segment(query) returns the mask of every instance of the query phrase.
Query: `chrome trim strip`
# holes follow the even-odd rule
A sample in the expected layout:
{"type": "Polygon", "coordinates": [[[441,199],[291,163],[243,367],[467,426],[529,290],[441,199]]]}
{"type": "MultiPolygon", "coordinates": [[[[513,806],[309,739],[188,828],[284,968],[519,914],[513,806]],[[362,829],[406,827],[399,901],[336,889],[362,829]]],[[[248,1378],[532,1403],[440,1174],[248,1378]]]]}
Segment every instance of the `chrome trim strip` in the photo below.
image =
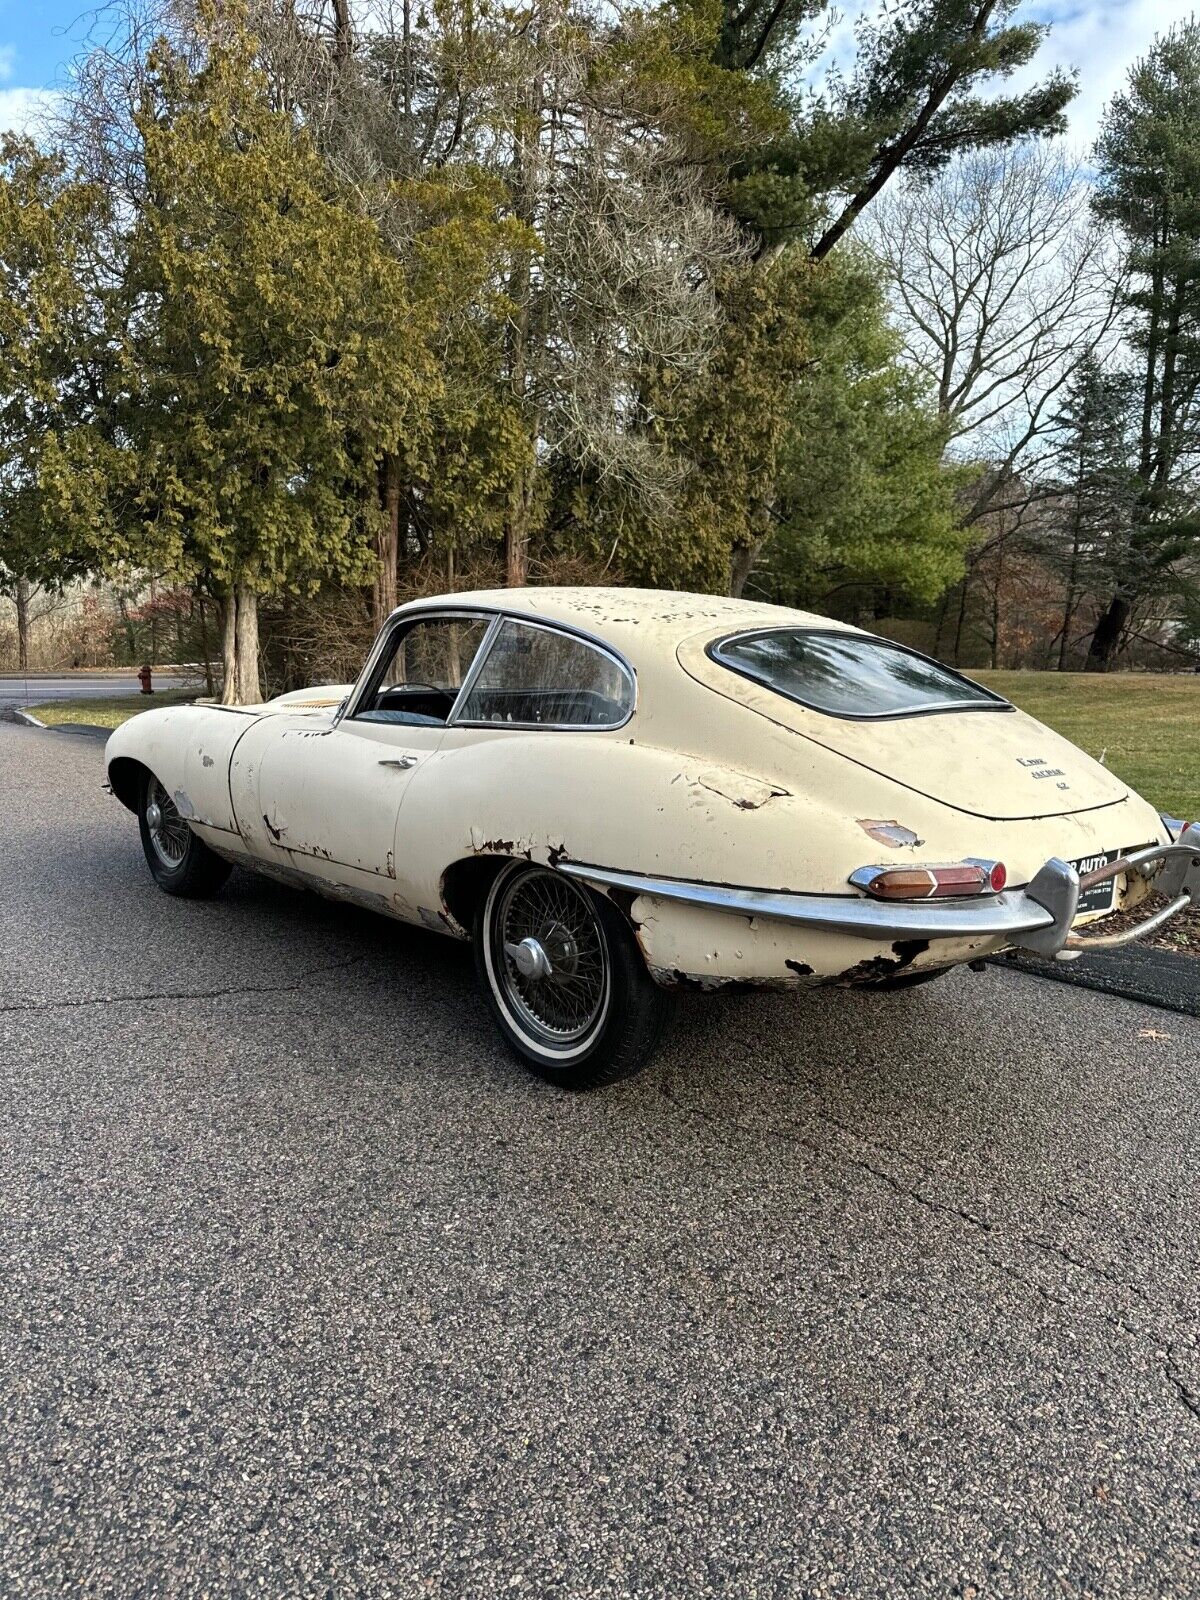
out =
{"type": "Polygon", "coordinates": [[[637,672],[617,650],[594,635],[556,622],[526,616],[522,613],[502,612],[497,614],[497,625],[490,629],[481,645],[477,662],[464,684],[447,720],[447,726],[488,730],[594,732],[614,731],[626,726],[636,712],[638,693],[637,672]],[[627,682],[629,693],[628,708],[619,720],[603,724],[505,721],[501,723],[485,720],[460,718],[460,710],[468,685],[472,686],[486,664],[486,657],[493,647],[499,631],[506,623],[538,629],[576,640],[610,660],[627,682]]]}
{"type": "Polygon", "coordinates": [[[340,714],[335,717],[332,727],[337,727],[343,721],[353,720],[358,714],[367,689],[384,660],[402,626],[417,620],[477,620],[483,616],[492,619],[478,647],[467,675],[469,679],[500,619],[500,614],[490,609],[453,607],[444,609],[430,607],[420,612],[393,612],[378,634],[361,672],[340,714]]]}
{"type": "Polygon", "coordinates": [[[883,901],[847,896],[808,895],[658,877],[565,861],[557,869],[585,883],[743,916],[767,918],[799,926],[842,932],[879,942],[902,939],[995,938],[1048,958],[1070,959],[1092,947],[1117,947],[1155,930],[1191,903],[1200,904],[1200,824],[1192,824],[1177,843],[1141,849],[1088,876],[1089,884],[1152,864],[1158,867],[1160,889],[1173,897],[1170,904],[1134,928],[1118,934],[1093,936],[1072,934],[1082,883],[1074,866],[1056,857],[1048,860],[1024,889],[1007,890],[995,895],[940,901],[883,901]]]}
{"type": "Polygon", "coordinates": [[[667,879],[564,861],[557,869],[587,883],[749,917],[759,916],[796,925],[839,931],[879,940],[908,938],[1007,937],[1051,927],[1052,913],[1022,891],[1005,891],[997,895],[954,901],[887,902],[849,896],[807,895],[667,879]]]}
{"type": "Polygon", "coordinates": [[[445,726],[466,728],[582,732],[611,732],[626,726],[637,711],[639,684],[636,669],[620,651],[602,637],[582,627],[491,606],[457,605],[447,608],[435,600],[412,602],[393,611],[376,637],[363,668],[340,712],[334,716],[332,727],[357,716],[363,696],[398,628],[416,620],[489,618],[488,627],[447,718],[445,726]],[[497,633],[506,620],[577,638],[610,658],[630,683],[631,697],[628,712],[619,722],[597,725],[538,723],[503,723],[457,720],[465,696],[482,669],[497,633]]]}
{"type": "Polygon", "coordinates": [[[1105,881],[1122,873],[1135,872],[1151,881],[1157,890],[1170,898],[1168,904],[1131,928],[1109,934],[1067,933],[1060,946],[1065,960],[1093,949],[1119,948],[1155,931],[1191,904],[1200,904],[1200,824],[1193,824],[1180,832],[1173,844],[1152,846],[1131,853],[1088,875],[1085,881],[1088,885],[1105,881]]]}
{"type": "Polygon", "coordinates": [[[1136,926],[1110,934],[1086,935],[1068,935],[1064,948],[1070,951],[1086,951],[1092,949],[1114,949],[1127,945],[1155,931],[1192,903],[1192,895],[1184,893],[1136,926]]]}
{"type": "Polygon", "coordinates": [[[736,630],[711,641],[705,648],[705,654],[716,664],[728,671],[819,715],[843,721],[860,722],[890,721],[930,715],[941,715],[962,712],[1013,712],[1015,707],[1000,695],[932,657],[912,648],[856,628],[811,627],[798,624],[769,625],[736,630]],[[801,633],[809,636],[863,641],[918,659],[936,667],[941,672],[976,691],[981,698],[977,701],[940,701],[899,710],[876,712],[835,711],[780,687],[744,665],[728,659],[724,652],[726,645],[782,632],[801,633]]]}
{"type": "Polygon", "coordinates": [[[453,726],[460,707],[481,672],[499,631],[505,619],[501,613],[495,613],[480,644],[446,719],[446,727],[453,726]]]}

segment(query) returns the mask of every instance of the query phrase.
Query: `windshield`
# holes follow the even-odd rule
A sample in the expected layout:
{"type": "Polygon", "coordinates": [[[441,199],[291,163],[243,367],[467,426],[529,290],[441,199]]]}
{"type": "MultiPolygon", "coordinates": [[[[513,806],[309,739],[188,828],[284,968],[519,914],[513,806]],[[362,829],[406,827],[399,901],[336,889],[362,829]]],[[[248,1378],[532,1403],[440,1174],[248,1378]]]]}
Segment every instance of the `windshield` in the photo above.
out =
{"type": "Polygon", "coordinates": [[[713,660],[806,707],[834,716],[846,718],[896,717],[938,711],[1011,709],[1007,701],[927,657],[876,637],[846,632],[826,632],[797,628],[777,628],[723,638],[709,648],[713,660]]]}

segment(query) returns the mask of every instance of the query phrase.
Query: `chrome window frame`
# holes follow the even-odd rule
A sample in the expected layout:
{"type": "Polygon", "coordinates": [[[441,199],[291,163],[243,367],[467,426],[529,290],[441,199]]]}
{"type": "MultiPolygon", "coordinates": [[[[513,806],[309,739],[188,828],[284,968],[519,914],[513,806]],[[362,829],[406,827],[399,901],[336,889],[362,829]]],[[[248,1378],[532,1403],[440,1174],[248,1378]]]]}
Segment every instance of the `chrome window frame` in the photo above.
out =
{"type": "Polygon", "coordinates": [[[805,709],[836,720],[856,722],[880,722],[954,713],[975,713],[1014,712],[1015,707],[1001,695],[930,656],[900,643],[867,633],[847,629],[815,628],[792,625],[768,625],[725,634],[705,645],[705,655],[718,666],[805,709]],[[957,681],[968,685],[986,699],[981,703],[946,701],[907,709],[877,712],[834,711],[771,683],[721,654],[724,647],[739,640],[756,638],[775,633],[792,633],[821,638],[864,640],[869,643],[928,663],[957,681]]]}
{"type": "MultiPolygon", "coordinates": [[[[396,650],[400,636],[418,621],[476,621],[484,619],[489,621],[444,726],[448,725],[464,686],[472,679],[483,654],[494,637],[500,620],[499,614],[485,608],[452,608],[444,610],[432,608],[393,613],[379,634],[354,687],[334,725],[358,718],[363,700],[375,690],[377,677],[396,650]]],[[[374,724],[404,728],[404,723],[374,724]]],[[[426,726],[426,724],[407,724],[407,726],[426,726]]]]}
{"type": "MultiPolygon", "coordinates": [[[[362,702],[393,647],[398,632],[421,620],[488,620],[489,624],[443,726],[498,731],[510,730],[597,733],[611,732],[624,728],[636,713],[639,691],[636,669],[612,644],[590,631],[567,623],[530,617],[525,613],[489,607],[454,606],[446,609],[432,601],[395,611],[380,632],[355,685],[334,722],[335,727],[358,716],[362,702]],[[502,723],[461,717],[461,711],[505,621],[573,638],[608,658],[628,682],[629,692],[628,708],[620,720],[599,724],[506,721],[502,723]]],[[[386,724],[403,729],[404,723],[386,724]]]]}
{"type": "Polygon", "coordinates": [[[481,729],[599,733],[616,731],[626,726],[636,712],[638,693],[637,675],[633,667],[617,650],[594,634],[558,622],[532,618],[520,613],[504,611],[497,613],[498,625],[490,629],[464,682],[448,719],[448,726],[481,729]],[[483,670],[506,622],[571,639],[607,658],[624,678],[628,689],[627,705],[622,716],[612,722],[596,723],[530,721],[497,721],[462,716],[462,707],[483,670]]]}

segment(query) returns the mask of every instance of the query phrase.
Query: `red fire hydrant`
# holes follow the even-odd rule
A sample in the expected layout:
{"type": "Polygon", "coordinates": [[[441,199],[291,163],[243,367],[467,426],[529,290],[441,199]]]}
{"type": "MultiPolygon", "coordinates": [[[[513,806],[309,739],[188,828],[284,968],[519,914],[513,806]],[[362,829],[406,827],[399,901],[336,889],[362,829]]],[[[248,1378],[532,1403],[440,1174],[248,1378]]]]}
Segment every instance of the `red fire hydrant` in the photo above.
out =
{"type": "Polygon", "coordinates": [[[149,665],[143,665],[137,675],[139,681],[141,685],[141,691],[144,695],[153,693],[152,684],[152,673],[149,665]]]}

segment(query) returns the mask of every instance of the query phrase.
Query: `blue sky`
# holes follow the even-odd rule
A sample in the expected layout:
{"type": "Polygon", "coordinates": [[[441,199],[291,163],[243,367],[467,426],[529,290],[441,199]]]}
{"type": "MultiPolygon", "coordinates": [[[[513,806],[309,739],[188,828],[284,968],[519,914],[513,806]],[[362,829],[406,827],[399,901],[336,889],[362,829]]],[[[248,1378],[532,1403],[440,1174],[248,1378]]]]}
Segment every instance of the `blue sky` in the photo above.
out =
{"type": "MultiPolygon", "coordinates": [[[[1055,63],[1080,69],[1080,95],[1071,112],[1071,142],[1082,151],[1092,142],[1106,100],[1122,84],[1129,63],[1146,49],[1156,33],[1200,7],[1200,0],[1032,0],[1027,14],[1052,23],[1051,34],[1031,78],[1055,63]]],[[[104,29],[104,0],[0,0],[0,128],[28,125],[64,77],[68,62],[79,50],[91,29],[104,29]]],[[[854,17],[873,4],[875,0],[841,0],[841,17],[831,32],[831,54],[845,56],[854,17]]]]}
{"type": "Polygon", "coordinates": [[[25,125],[45,100],[46,92],[62,81],[65,65],[77,52],[90,27],[97,21],[97,8],[104,0],[70,0],[0,0],[0,127],[25,125]]]}

